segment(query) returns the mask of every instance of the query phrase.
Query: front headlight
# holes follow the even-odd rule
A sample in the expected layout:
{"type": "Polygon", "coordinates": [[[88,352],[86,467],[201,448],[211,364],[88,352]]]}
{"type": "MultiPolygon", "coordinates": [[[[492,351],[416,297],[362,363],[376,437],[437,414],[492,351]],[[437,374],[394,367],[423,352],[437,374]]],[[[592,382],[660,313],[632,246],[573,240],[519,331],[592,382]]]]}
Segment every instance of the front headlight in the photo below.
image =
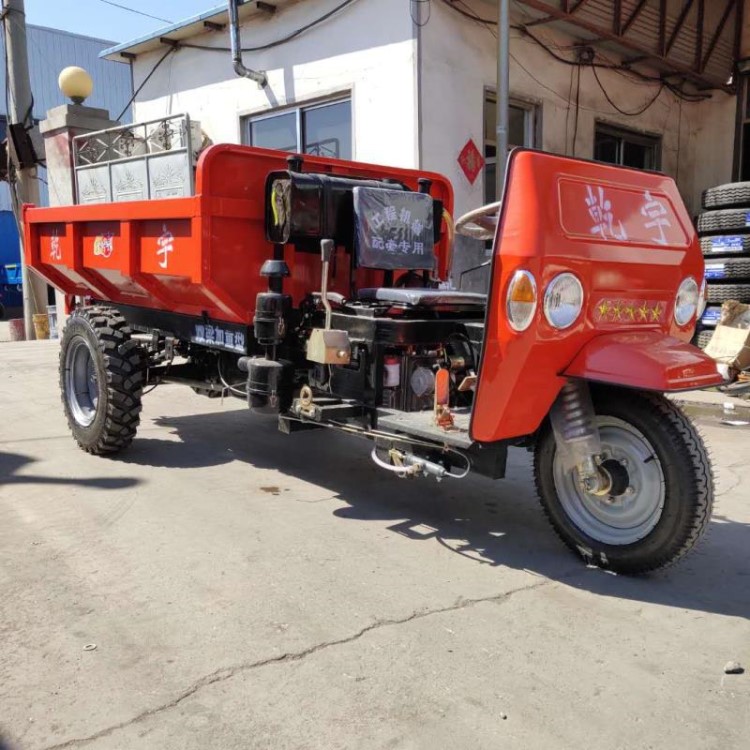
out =
{"type": "Polygon", "coordinates": [[[698,310],[700,295],[700,291],[697,283],[693,277],[687,277],[680,285],[676,297],[674,312],[674,318],[678,326],[686,326],[695,317],[698,310]]]}
{"type": "Polygon", "coordinates": [[[508,321],[513,330],[520,332],[526,330],[532,322],[537,304],[537,287],[534,277],[528,270],[517,270],[514,274],[509,285],[506,298],[506,308],[508,321]]]}
{"type": "Polygon", "coordinates": [[[573,325],[582,310],[584,296],[583,288],[579,280],[574,274],[567,272],[555,277],[547,287],[544,298],[544,314],[550,325],[557,329],[565,329],[573,325]]]}

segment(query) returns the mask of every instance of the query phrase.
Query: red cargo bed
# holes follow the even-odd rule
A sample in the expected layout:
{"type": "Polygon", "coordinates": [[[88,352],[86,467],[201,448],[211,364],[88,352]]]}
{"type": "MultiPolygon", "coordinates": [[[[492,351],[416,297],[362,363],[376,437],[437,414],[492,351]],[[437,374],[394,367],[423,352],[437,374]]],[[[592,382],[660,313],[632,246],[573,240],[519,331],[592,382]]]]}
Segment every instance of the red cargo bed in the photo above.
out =
{"type": "MultiPolygon", "coordinates": [[[[266,290],[266,280],[259,275],[262,263],[272,256],[272,245],[264,238],[265,184],[268,172],[287,169],[285,152],[231,145],[210,146],[201,156],[196,171],[196,195],[191,197],[45,208],[23,206],[26,262],[62,292],[124,305],[139,306],[245,324],[252,323],[256,293],[266,290]]],[[[433,179],[432,195],[452,213],[453,198],[450,183],[441,175],[306,156],[303,171],[382,179],[394,179],[417,191],[420,176],[433,179]]],[[[297,304],[310,290],[319,288],[320,262],[317,254],[297,251],[290,245],[285,248],[285,259],[292,273],[284,287],[297,304]]],[[[335,263],[330,288],[347,296],[350,288],[350,263],[335,263]]],[[[358,268],[355,279],[356,288],[379,286],[383,272],[358,268]]],[[[446,242],[442,240],[437,247],[439,276],[445,279],[448,263],[446,242]]]]}

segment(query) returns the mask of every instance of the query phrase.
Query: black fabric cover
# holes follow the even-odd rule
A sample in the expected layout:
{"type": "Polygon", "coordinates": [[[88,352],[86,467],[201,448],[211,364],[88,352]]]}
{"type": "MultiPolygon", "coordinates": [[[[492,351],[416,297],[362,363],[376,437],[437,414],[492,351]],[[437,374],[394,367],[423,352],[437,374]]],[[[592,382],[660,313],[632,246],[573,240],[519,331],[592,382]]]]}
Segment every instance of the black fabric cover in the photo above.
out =
{"type": "Polygon", "coordinates": [[[428,194],[357,186],[353,190],[356,257],[358,266],[386,270],[431,270],[435,267],[433,199],[428,194]]]}

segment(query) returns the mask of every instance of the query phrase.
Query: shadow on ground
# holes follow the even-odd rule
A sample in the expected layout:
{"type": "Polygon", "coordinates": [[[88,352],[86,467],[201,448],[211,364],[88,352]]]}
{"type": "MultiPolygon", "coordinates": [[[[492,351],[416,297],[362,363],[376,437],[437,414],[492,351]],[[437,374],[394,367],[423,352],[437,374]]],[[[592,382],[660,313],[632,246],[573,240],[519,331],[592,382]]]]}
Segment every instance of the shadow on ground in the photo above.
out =
{"type": "Polygon", "coordinates": [[[442,544],[471,564],[524,569],[597,594],[733,616],[750,617],[750,569],[747,551],[750,547],[750,525],[717,516],[699,549],[676,568],[644,578],[627,578],[586,569],[558,541],[539,508],[534,492],[528,453],[512,449],[506,479],[497,483],[479,476],[460,481],[401,480],[378,469],[369,460],[369,444],[360,439],[322,430],[308,431],[286,437],[277,431],[274,419],[263,419],[242,410],[222,413],[158,418],[157,424],[172,430],[179,440],[139,438],[115,462],[180,469],[220,465],[237,460],[258,468],[273,469],[330,491],[331,495],[347,504],[333,512],[341,521],[393,521],[390,530],[416,541],[442,544]]]}
{"type": "Polygon", "coordinates": [[[24,473],[20,473],[22,469],[37,461],[33,458],[19,454],[7,453],[0,453],[0,487],[7,485],[22,485],[29,484],[63,486],[76,486],[107,490],[127,489],[140,483],[138,479],[126,477],[107,477],[85,478],[55,477],[24,473]]]}

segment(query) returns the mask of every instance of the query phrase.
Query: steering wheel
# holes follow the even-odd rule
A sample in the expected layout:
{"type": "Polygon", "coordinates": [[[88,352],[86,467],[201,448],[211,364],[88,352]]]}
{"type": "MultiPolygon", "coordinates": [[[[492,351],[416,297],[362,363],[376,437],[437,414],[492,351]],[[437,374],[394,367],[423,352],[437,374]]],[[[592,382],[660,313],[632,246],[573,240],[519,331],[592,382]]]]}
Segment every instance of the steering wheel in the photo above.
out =
{"type": "Polygon", "coordinates": [[[463,215],[456,221],[455,228],[456,233],[476,239],[481,240],[489,240],[494,239],[501,202],[495,202],[471,211],[463,215]]]}

